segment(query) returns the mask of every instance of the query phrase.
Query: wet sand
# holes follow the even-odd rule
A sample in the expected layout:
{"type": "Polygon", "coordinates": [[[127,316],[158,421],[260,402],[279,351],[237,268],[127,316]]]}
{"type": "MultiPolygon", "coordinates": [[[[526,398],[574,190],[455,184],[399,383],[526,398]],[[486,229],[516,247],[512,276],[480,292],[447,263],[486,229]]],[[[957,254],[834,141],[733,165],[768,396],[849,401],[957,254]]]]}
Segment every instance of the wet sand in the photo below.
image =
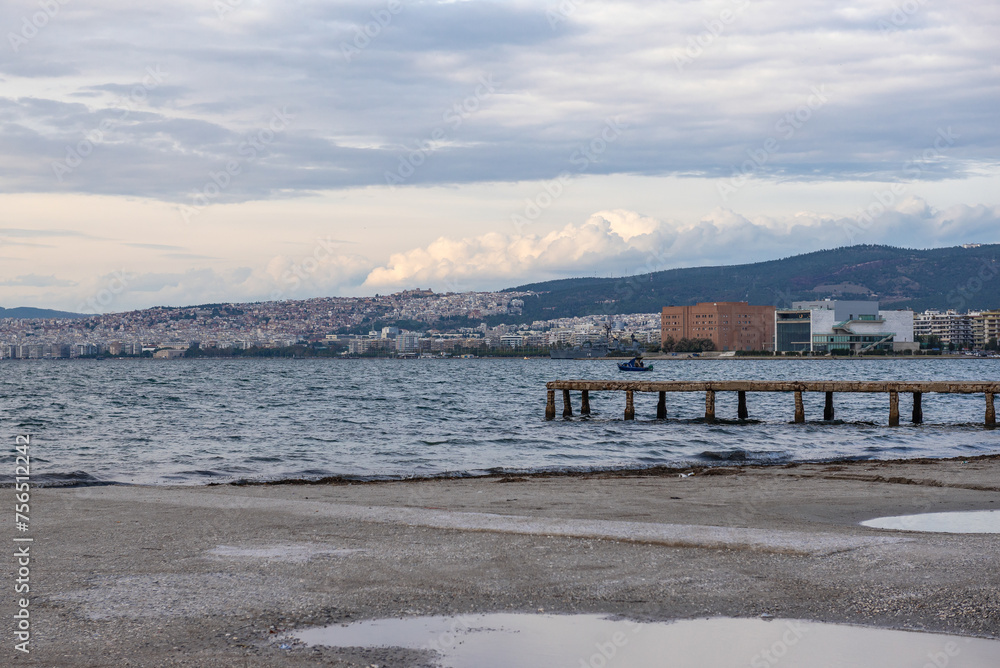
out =
{"type": "MultiPolygon", "coordinates": [[[[964,460],[843,463],[721,469],[627,473],[436,480],[385,483],[192,487],[112,487],[34,490],[32,497],[31,658],[13,652],[14,595],[9,590],[0,602],[5,628],[0,663],[54,666],[369,666],[433,666],[433,655],[418,650],[317,648],[292,643],[284,631],[335,622],[396,616],[498,612],[611,613],[642,621],[759,615],[1000,638],[1000,537],[987,534],[942,534],[875,530],[859,526],[859,521],[887,515],[1000,508],[1000,456],[964,460]]],[[[0,526],[13,536],[13,517],[2,516],[0,526]]]]}

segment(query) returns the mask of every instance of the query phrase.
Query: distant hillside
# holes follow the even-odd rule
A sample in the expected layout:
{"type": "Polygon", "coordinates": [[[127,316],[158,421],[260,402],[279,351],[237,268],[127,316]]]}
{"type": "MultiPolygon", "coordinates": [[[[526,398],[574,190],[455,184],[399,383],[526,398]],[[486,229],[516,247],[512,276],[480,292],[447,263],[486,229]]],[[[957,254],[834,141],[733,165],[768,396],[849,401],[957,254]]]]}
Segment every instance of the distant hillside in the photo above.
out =
{"type": "Polygon", "coordinates": [[[860,245],[810,253],[779,260],[741,265],[676,269],[617,279],[583,278],[557,280],[520,286],[512,289],[545,292],[540,298],[525,300],[522,321],[604,313],[655,312],[668,305],[684,305],[710,301],[738,301],[787,307],[794,301],[833,298],[878,300],[885,308],[960,309],[1000,308],[1000,243],[967,249],[960,247],[920,250],[870,245],[860,245]]]}
{"type": "Polygon", "coordinates": [[[0,319],[5,318],[28,319],[77,319],[90,317],[89,315],[53,310],[28,307],[20,307],[8,309],[0,307],[0,319]]]}

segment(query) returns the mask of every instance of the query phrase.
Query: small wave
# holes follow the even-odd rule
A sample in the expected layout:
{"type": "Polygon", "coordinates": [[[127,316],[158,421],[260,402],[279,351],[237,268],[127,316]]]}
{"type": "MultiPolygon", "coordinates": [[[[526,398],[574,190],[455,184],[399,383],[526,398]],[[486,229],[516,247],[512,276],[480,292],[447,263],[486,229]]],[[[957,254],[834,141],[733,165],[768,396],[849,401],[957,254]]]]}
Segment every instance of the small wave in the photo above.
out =
{"type": "Polygon", "coordinates": [[[783,463],[791,460],[788,453],[784,452],[766,451],[749,451],[737,448],[732,450],[713,451],[709,450],[704,451],[698,454],[699,459],[715,462],[728,462],[749,463],[770,464],[783,463]]]}
{"type": "Polygon", "coordinates": [[[37,474],[32,476],[32,485],[39,487],[49,487],[56,488],[102,486],[121,485],[126,483],[113,481],[103,480],[83,471],[75,471],[67,473],[49,473],[37,474]]]}

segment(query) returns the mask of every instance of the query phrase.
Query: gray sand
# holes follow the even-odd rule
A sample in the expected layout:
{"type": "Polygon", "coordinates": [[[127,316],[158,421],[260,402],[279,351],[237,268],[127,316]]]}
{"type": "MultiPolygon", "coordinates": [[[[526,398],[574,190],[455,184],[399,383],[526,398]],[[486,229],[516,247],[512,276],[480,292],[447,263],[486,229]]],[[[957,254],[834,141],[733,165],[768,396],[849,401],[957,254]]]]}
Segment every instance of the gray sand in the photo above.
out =
{"type": "MultiPolygon", "coordinates": [[[[370,484],[191,487],[115,487],[35,490],[32,497],[32,653],[29,659],[12,651],[14,597],[9,588],[0,603],[5,627],[0,663],[51,666],[186,665],[209,666],[433,666],[433,655],[414,650],[314,648],[291,642],[284,631],[328,623],[390,616],[482,612],[612,613],[639,620],[773,616],[1000,638],[1000,540],[997,536],[881,531],[857,526],[863,520],[885,515],[1000,508],[1000,457],[974,459],[703,470],[682,479],[676,472],[440,480],[370,484]]],[[[13,518],[3,514],[0,525],[13,536],[13,518]]]]}

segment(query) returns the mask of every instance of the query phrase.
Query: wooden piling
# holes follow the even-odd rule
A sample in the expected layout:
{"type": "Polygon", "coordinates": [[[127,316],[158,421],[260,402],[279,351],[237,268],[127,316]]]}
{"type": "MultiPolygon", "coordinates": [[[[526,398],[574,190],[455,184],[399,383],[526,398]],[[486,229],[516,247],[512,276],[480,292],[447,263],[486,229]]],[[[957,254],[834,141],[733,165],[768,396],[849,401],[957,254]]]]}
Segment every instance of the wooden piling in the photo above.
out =
{"type": "Polygon", "coordinates": [[[580,412],[581,416],[590,415],[591,412],[589,400],[589,390],[582,390],[581,395],[581,408],[580,412]]]}
{"type": "Polygon", "coordinates": [[[744,420],[748,419],[748,413],[746,399],[746,391],[740,390],[738,393],[738,420],[744,420]]]}
{"type": "Polygon", "coordinates": [[[661,391],[658,396],[657,411],[656,415],[657,419],[666,419],[667,415],[666,406],[666,391],[661,391]]]}
{"type": "Polygon", "coordinates": [[[626,403],[624,419],[627,420],[634,420],[635,413],[634,404],[633,390],[626,390],[626,403]]]}
{"type": "Polygon", "coordinates": [[[555,418],[555,391],[564,390],[564,416],[572,416],[572,409],[569,399],[569,391],[582,391],[583,415],[589,412],[589,391],[627,391],[627,419],[634,419],[634,392],[658,392],[657,418],[666,418],[665,395],[669,393],[706,392],[706,422],[715,420],[715,392],[735,392],[739,394],[741,420],[746,415],[744,393],[757,392],[795,393],[795,422],[805,422],[802,392],[822,392],[827,395],[823,418],[830,421],[834,416],[832,394],[837,393],[890,393],[890,425],[899,425],[899,393],[913,394],[913,423],[922,422],[922,395],[929,393],[986,395],[986,424],[988,428],[996,427],[995,395],[1000,394],[1000,381],[777,381],[746,380],[724,381],[634,381],[612,380],[559,380],[547,382],[546,420],[555,418]]]}
{"type": "Polygon", "coordinates": [[[897,391],[889,391],[889,398],[890,407],[889,420],[889,426],[894,427],[899,425],[899,395],[897,391]]]}

